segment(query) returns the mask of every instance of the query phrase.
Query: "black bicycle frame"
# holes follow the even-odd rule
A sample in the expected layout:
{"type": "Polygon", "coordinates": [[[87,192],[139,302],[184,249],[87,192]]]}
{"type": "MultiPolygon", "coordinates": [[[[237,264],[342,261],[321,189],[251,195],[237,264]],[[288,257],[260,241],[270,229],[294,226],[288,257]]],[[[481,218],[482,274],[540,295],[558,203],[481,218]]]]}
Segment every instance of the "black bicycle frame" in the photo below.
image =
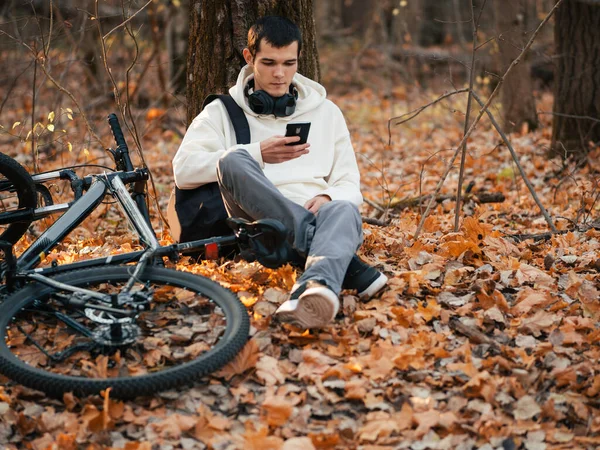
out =
{"type": "Polygon", "coordinates": [[[36,240],[17,260],[17,269],[21,271],[35,268],[57,244],[80,224],[102,201],[109,190],[123,207],[127,218],[134,227],[142,240],[151,250],[159,247],[158,241],[146,220],[131,197],[121,177],[125,178],[127,182],[147,179],[147,172],[143,171],[137,172],[122,172],[110,173],[95,177],[87,192],[69,206],[65,213],[61,216],[44,232],[36,240]]]}

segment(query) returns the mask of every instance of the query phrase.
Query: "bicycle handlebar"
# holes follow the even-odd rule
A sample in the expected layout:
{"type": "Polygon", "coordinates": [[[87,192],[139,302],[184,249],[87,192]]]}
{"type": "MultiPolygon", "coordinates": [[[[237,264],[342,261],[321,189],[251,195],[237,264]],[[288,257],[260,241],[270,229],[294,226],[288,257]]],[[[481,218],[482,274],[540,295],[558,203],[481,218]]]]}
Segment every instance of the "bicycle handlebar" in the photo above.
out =
{"type": "MultiPolygon", "coordinates": [[[[108,117],[108,121],[117,146],[117,158],[119,159],[123,158],[124,165],[123,169],[127,171],[133,171],[133,165],[129,157],[129,152],[128,147],[126,142],[116,114],[112,113],[108,117]]],[[[119,165],[119,161],[117,160],[117,165],[119,165]]]]}

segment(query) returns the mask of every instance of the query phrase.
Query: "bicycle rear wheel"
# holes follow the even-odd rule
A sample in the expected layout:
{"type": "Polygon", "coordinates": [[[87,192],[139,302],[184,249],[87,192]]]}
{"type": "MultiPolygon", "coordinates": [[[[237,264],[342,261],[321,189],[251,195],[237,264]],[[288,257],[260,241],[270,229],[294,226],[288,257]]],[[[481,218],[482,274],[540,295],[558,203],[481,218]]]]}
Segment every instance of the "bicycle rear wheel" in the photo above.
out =
{"type": "MultiPolygon", "coordinates": [[[[22,166],[9,156],[0,153],[0,215],[9,212],[13,212],[22,208],[36,208],[37,200],[35,185],[30,175],[22,166]]],[[[5,225],[0,224],[0,239],[15,244],[25,232],[31,223],[31,219],[27,221],[12,223],[5,225]]]]}
{"type": "MultiPolygon", "coordinates": [[[[123,328],[123,345],[116,346],[109,344],[111,336],[105,325],[94,322],[82,309],[64,305],[65,299],[72,295],[38,283],[31,283],[5,300],[0,307],[0,373],[26,386],[40,390],[54,397],[60,397],[67,392],[83,395],[95,394],[110,387],[112,397],[129,398],[145,395],[191,383],[202,376],[218,370],[235,356],[244,346],[249,334],[249,318],[245,308],[231,292],[207,278],[170,269],[149,267],[139,277],[132,289],[141,292],[153,292],[152,301],[146,311],[140,313],[134,325],[123,328]],[[93,342],[101,342],[92,348],[85,348],[93,342]]],[[[133,266],[98,268],[68,272],[52,278],[63,283],[103,293],[117,293],[129,279],[133,266]]],[[[95,310],[96,319],[110,319],[106,313],[98,314],[95,310]]]]}

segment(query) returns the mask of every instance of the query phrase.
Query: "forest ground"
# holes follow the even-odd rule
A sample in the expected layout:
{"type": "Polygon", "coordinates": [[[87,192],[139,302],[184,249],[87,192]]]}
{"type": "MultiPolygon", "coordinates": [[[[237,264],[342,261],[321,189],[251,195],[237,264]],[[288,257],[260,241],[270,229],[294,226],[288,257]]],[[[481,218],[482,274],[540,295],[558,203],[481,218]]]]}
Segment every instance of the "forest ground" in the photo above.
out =
{"type": "MultiPolygon", "coordinates": [[[[68,395],[60,402],[0,377],[0,442],[5,448],[62,449],[88,448],[167,449],[394,449],[591,449],[600,446],[599,254],[600,243],[599,202],[600,148],[592,149],[585,166],[545,158],[551,134],[551,115],[540,115],[541,127],[532,133],[525,130],[510,136],[525,171],[561,233],[539,239],[519,240],[510,236],[548,232],[548,226],[520,177],[506,147],[486,118],[469,141],[464,183],[474,185],[463,209],[460,230],[454,233],[454,201],[450,198],[437,203],[417,240],[413,238],[425,204],[405,202],[433,191],[462,136],[466,96],[450,98],[388,133],[388,120],[427,103],[453,88],[447,73],[440,72],[427,79],[403,84],[383,71],[382,55],[366,51],[357,61],[352,51],[325,49],[321,55],[324,83],[347,118],[360,167],[364,197],[362,216],[390,221],[387,226],[364,224],[364,242],[359,255],[391,277],[387,288],[370,302],[361,303],[353,292],[343,292],[343,309],[334,323],[323,330],[308,332],[272,323],[271,314],[284,299],[299,272],[289,266],[273,271],[255,263],[182,259],[177,268],[211,277],[235,292],[247,307],[252,320],[252,338],[235,360],[220,372],[187,388],[123,402],[106,395],[81,399],[68,395]],[[504,194],[503,202],[481,204],[476,200],[481,193],[504,194]]],[[[43,125],[39,155],[41,170],[83,162],[107,163],[100,148],[83,137],[83,121],[77,113],[72,121],[66,108],[77,109],[65,98],[58,107],[56,90],[45,81],[37,101],[37,118],[43,125]]],[[[147,163],[153,174],[160,203],[164,209],[172,183],[171,161],[185,130],[185,108],[175,101],[164,108],[149,87],[149,106],[134,109],[147,163]]],[[[137,246],[121,217],[105,205],[46,259],[64,262],[122,251],[137,246]]],[[[2,113],[1,149],[32,169],[31,143],[18,140],[26,135],[25,121],[32,110],[26,80],[18,83],[2,113]]],[[[105,143],[111,142],[103,117],[115,107],[108,101],[90,112],[92,124],[105,143]]],[[[458,169],[453,169],[439,194],[454,195],[457,186],[458,169]]],[[[539,91],[537,110],[552,111],[552,94],[539,91]]],[[[172,242],[156,213],[153,221],[164,243],[172,242]]],[[[84,86],[78,87],[75,96],[86,99],[84,86]]],[[[46,220],[34,226],[34,232],[49,224],[46,220]]],[[[31,235],[16,248],[21,252],[31,235]]],[[[485,79],[476,87],[485,92],[485,79]]]]}

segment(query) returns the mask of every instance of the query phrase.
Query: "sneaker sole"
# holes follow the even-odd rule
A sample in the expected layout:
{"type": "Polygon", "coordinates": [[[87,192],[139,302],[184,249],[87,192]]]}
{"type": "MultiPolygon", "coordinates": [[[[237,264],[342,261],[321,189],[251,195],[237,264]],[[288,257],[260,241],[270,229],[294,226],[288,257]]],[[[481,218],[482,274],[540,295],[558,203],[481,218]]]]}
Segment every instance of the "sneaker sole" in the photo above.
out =
{"type": "Polygon", "coordinates": [[[382,273],[376,280],[371,283],[367,289],[359,293],[358,295],[361,300],[365,300],[370,298],[386,286],[388,279],[388,277],[382,273]]]}
{"type": "Polygon", "coordinates": [[[337,312],[335,305],[326,297],[322,296],[322,288],[308,288],[300,297],[296,309],[292,311],[279,313],[277,317],[279,321],[289,323],[303,329],[322,328],[329,324],[334,318],[337,312]]]}

